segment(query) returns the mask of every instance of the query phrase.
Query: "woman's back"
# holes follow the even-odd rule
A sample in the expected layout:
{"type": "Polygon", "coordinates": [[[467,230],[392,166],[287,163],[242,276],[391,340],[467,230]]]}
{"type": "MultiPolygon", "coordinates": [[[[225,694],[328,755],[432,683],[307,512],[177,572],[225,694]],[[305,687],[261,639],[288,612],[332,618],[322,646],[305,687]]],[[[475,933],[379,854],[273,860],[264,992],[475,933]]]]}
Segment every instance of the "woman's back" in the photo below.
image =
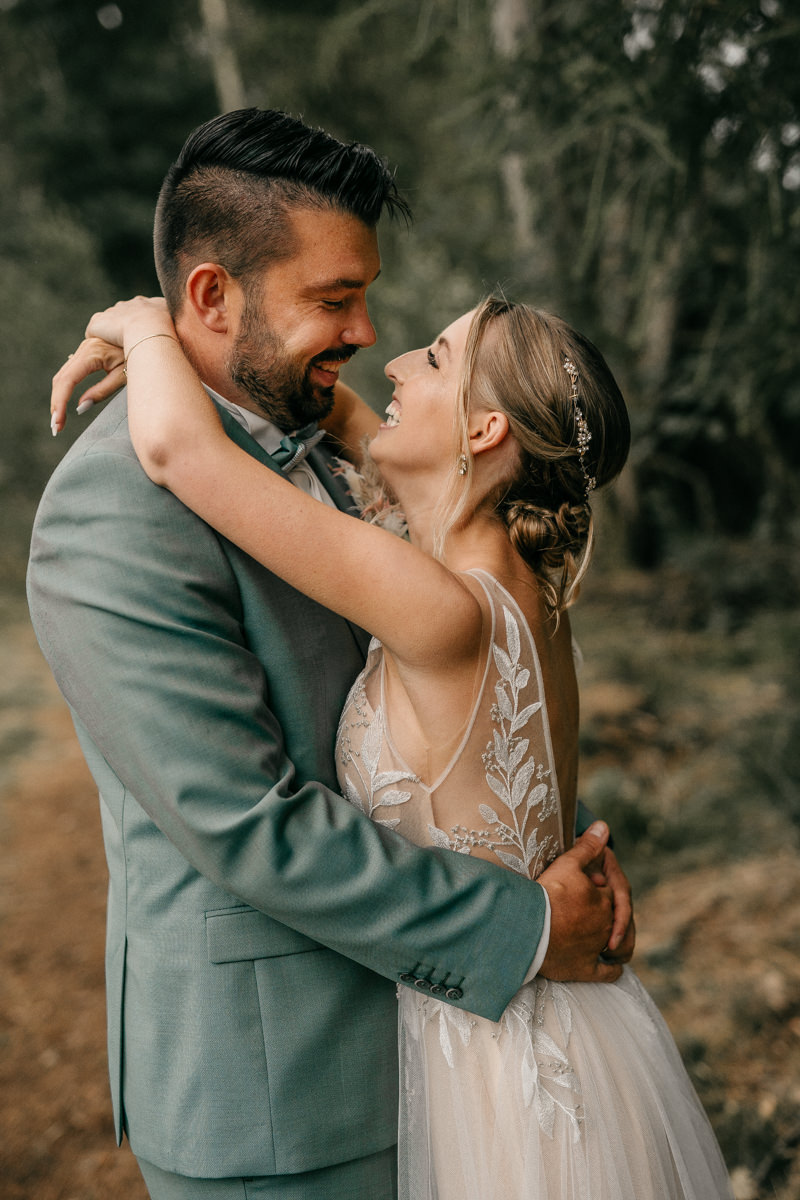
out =
{"type": "Polygon", "coordinates": [[[484,629],[470,696],[463,695],[448,728],[455,731],[445,739],[430,736],[432,721],[423,719],[401,674],[377,641],[373,641],[365,669],[350,692],[337,737],[337,768],[346,796],[376,820],[391,827],[418,844],[433,844],[492,859],[533,879],[573,840],[577,762],[577,696],[568,625],[565,619],[554,636],[544,633],[538,592],[524,588],[522,597],[535,619],[530,620],[510,592],[484,570],[475,569],[466,573],[484,612],[484,629]]]}

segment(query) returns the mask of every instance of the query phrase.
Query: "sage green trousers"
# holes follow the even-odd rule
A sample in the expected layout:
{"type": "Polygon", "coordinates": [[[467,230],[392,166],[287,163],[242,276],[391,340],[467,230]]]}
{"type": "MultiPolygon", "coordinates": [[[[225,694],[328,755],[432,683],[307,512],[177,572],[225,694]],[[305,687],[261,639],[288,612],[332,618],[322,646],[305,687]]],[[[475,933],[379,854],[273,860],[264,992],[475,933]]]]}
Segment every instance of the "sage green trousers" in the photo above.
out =
{"type": "Polygon", "coordinates": [[[292,1175],[268,1176],[253,1178],[199,1179],[169,1173],[141,1159],[137,1160],[152,1200],[293,1200],[397,1200],[397,1161],[396,1146],[374,1155],[316,1170],[292,1175]]]}

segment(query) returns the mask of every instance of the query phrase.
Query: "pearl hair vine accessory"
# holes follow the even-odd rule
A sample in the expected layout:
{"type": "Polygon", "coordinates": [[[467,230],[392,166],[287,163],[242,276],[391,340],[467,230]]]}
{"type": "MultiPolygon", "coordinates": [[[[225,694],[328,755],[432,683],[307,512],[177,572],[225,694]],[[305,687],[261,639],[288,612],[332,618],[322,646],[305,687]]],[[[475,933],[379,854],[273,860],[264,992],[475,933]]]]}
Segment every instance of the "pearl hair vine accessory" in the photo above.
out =
{"type": "Polygon", "coordinates": [[[587,498],[592,490],[596,488],[596,478],[590,475],[587,468],[585,458],[592,435],[580,405],[578,385],[579,373],[573,361],[565,355],[562,366],[571,378],[571,396],[577,433],[578,450],[581,469],[585,482],[585,493],[587,498]]]}
{"type": "Polygon", "coordinates": [[[460,453],[458,460],[458,474],[462,476],[466,475],[468,468],[467,457],[465,453],[460,453]]]}

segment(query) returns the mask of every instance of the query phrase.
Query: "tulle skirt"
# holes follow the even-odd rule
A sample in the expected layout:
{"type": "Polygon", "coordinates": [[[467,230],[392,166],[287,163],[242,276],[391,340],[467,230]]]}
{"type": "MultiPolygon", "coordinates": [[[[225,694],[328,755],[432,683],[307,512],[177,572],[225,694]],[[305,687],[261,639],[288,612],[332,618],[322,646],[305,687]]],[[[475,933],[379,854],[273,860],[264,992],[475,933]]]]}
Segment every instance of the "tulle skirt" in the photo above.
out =
{"type": "Polygon", "coordinates": [[[407,1200],[716,1200],[733,1198],[729,1180],[716,1140],[664,1021],[635,974],[627,968],[617,984],[559,984],[537,979],[519,990],[498,1024],[469,1014],[407,988],[399,988],[401,1087],[400,1136],[400,1199],[407,1200]]]}

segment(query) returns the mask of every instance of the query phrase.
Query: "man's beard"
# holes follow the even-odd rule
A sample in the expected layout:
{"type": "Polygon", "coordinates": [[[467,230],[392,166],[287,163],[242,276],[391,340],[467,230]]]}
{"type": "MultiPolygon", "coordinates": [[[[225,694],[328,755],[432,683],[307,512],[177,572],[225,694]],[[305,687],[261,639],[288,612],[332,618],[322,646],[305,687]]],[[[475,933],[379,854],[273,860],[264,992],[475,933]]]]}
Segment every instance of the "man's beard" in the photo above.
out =
{"type": "Polygon", "coordinates": [[[262,313],[255,313],[246,302],[241,326],[227,366],[232,382],[244,391],[266,417],[285,432],[296,430],[313,421],[320,420],[330,413],[334,404],[334,386],[324,387],[312,383],[310,376],[311,367],[316,363],[350,359],[359,347],[350,345],[334,350],[326,350],[305,364],[289,357],[282,342],[270,328],[262,313]]]}

